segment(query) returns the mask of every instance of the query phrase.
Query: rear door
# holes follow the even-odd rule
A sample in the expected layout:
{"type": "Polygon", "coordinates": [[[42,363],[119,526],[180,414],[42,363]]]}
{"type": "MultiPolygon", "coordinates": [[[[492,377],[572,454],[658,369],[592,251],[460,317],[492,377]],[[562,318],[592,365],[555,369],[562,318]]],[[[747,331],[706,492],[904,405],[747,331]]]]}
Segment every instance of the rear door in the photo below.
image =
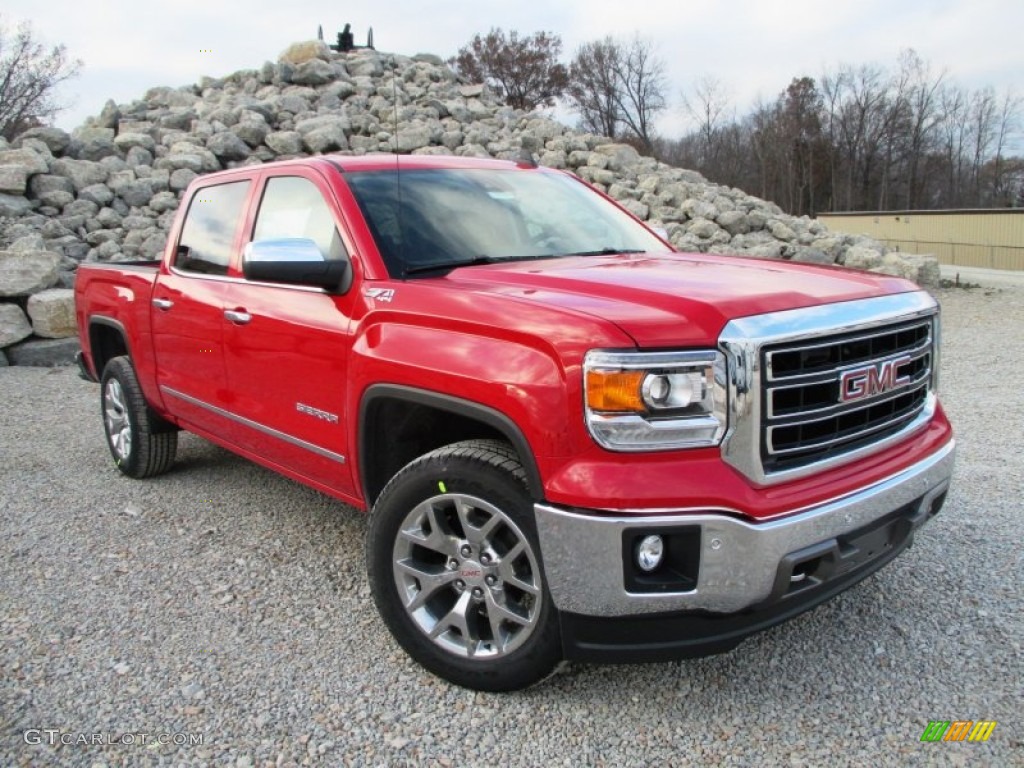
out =
{"type": "MultiPolygon", "coordinates": [[[[224,297],[230,316],[224,327],[225,360],[232,412],[241,417],[234,425],[234,441],[280,467],[348,495],[354,486],[348,466],[347,426],[351,415],[345,412],[346,383],[350,342],[350,324],[355,291],[328,291],[321,288],[249,281],[242,278],[232,281],[224,297]]],[[[329,185],[315,168],[292,168],[284,175],[268,176],[264,182],[249,239],[255,241],[288,238],[312,238],[325,259],[349,259],[351,240],[343,228],[338,206],[329,185]]]]}
{"type": "Polygon", "coordinates": [[[254,183],[247,178],[197,189],[191,198],[172,263],[159,274],[153,291],[151,312],[157,368],[157,380],[168,411],[203,429],[217,430],[225,422],[221,412],[229,398],[223,348],[224,296],[228,283],[228,267],[239,247],[244,215],[254,183]]]}

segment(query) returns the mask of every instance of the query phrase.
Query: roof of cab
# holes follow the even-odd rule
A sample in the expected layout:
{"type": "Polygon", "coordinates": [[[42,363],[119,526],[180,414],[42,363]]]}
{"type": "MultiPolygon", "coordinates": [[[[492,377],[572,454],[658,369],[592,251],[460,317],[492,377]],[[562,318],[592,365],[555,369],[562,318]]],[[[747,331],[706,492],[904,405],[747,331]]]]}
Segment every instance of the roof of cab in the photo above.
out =
{"type": "Polygon", "coordinates": [[[416,169],[492,169],[535,168],[535,164],[505,160],[499,160],[488,158],[460,157],[447,155],[399,155],[382,153],[357,156],[337,155],[324,156],[342,171],[375,171],[399,168],[403,170],[416,169]]]}
{"type": "Polygon", "coordinates": [[[519,169],[526,170],[538,168],[534,164],[486,158],[461,157],[444,155],[400,155],[380,153],[356,156],[336,154],[310,156],[242,166],[199,175],[190,182],[189,188],[202,188],[234,179],[250,177],[254,174],[266,170],[272,171],[298,167],[329,165],[342,172],[377,171],[425,169],[519,169]]]}

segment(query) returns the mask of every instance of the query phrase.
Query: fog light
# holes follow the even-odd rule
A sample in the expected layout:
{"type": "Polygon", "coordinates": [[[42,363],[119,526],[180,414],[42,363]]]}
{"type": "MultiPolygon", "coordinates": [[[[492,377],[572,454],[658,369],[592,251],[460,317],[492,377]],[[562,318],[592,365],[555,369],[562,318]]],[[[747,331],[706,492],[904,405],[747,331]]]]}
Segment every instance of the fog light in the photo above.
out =
{"type": "Polygon", "coordinates": [[[664,554],[664,546],[662,537],[657,535],[648,535],[641,540],[636,551],[636,561],[639,568],[645,572],[650,572],[657,568],[661,562],[664,554]]]}

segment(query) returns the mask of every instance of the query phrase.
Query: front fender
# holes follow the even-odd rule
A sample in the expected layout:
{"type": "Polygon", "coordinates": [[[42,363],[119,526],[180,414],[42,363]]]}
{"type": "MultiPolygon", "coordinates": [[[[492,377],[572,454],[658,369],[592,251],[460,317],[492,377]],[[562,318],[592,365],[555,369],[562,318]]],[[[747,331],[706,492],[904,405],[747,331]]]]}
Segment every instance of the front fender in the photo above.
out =
{"type": "MultiPolygon", "coordinates": [[[[495,414],[490,424],[517,443],[509,433],[510,424],[520,436],[517,451],[537,462],[535,481],[539,483],[551,458],[572,455],[582,436],[571,427],[582,430],[581,384],[578,371],[564,369],[552,348],[533,338],[499,338],[390,321],[370,326],[353,341],[348,413],[359,414],[368,392],[378,385],[398,386],[433,396],[433,404],[445,410],[444,405],[458,402],[477,407],[477,412],[495,414]]],[[[360,445],[357,424],[353,423],[352,445],[360,445]]]]}

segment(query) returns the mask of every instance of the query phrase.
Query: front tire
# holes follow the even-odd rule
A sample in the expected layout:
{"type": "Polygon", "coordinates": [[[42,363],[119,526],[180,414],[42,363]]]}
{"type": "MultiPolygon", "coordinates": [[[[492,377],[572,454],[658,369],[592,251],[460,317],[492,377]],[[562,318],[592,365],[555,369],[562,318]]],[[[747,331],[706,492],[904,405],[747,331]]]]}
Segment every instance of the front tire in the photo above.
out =
{"type": "Polygon", "coordinates": [[[408,654],[431,672],[458,685],[479,690],[505,691],[523,688],[548,676],[562,658],[556,611],[544,581],[531,498],[527,492],[523,468],[511,446],[494,440],[471,440],[440,448],[410,463],[390,481],[374,505],[370,521],[367,549],[370,584],[376,605],[391,632],[408,654]]]}
{"type": "Polygon", "coordinates": [[[101,380],[101,409],[108,446],[119,470],[130,477],[141,479],[166,472],[175,460],[178,435],[176,429],[152,411],[146,402],[130,359],[124,355],[111,359],[105,366],[101,380]]]}

